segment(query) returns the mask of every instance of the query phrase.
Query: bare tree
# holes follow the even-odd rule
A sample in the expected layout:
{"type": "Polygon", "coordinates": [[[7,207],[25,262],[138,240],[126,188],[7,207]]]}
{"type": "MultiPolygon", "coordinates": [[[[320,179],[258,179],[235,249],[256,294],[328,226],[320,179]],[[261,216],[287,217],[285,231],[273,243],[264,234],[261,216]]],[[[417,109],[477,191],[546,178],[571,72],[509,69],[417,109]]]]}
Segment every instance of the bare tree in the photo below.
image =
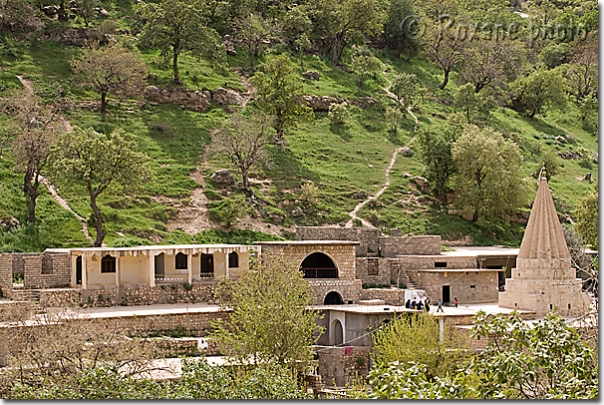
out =
{"type": "Polygon", "coordinates": [[[243,188],[253,196],[256,196],[250,186],[249,179],[249,172],[252,167],[264,158],[266,146],[272,142],[274,135],[274,131],[272,127],[272,120],[269,116],[260,113],[256,113],[249,117],[245,117],[241,115],[236,115],[232,117],[229,127],[223,127],[218,133],[215,140],[216,146],[216,152],[223,154],[230,159],[242,176],[243,188]]]}
{"type": "Polygon", "coordinates": [[[85,50],[79,59],[73,59],[70,63],[75,73],[79,76],[80,82],[91,87],[101,95],[101,104],[100,111],[105,112],[107,104],[107,95],[111,93],[121,95],[136,95],[143,91],[148,70],[145,64],[139,56],[124,48],[111,46],[103,48],[93,48],[85,50]]]}
{"type": "MultiPolygon", "coordinates": [[[[41,105],[33,94],[18,97],[12,97],[2,103],[3,111],[13,118],[12,123],[7,132],[11,133],[14,137],[12,144],[12,153],[16,162],[16,169],[24,172],[24,185],[23,190],[28,198],[28,222],[32,223],[36,221],[35,213],[41,177],[51,154],[51,148],[54,143],[59,132],[61,123],[57,119],[57,114],[54,108],[48,105],[41,105]]],[[[4,143],[9,137],[4,137],[2,141],[4,143]]]]}

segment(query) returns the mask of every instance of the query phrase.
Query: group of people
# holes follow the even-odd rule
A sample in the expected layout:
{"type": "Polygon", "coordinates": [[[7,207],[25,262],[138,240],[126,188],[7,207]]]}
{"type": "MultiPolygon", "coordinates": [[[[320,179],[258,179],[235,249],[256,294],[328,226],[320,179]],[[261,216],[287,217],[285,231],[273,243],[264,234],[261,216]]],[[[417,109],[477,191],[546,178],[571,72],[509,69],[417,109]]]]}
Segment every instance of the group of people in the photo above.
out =
{"type": "Polygon", "coordinates": [[[408,299],[405,304],[405,308],[409,309],[424,310],[429,313],[430,305],[429,307],[430,302],[430,298],[426,296],[425,297],[418,299],[417,297],[413,297],[413,299],[408,299]]]}
{"type": "MultiPolygon", "coordinates": [[[[408,299],[405,304],[405,308],[409,309],[424,310],[429,313],[430,308],[429,304],[430,302],[430,298],[426,296],[418,300],[417,296],[412,299],[408,299]]],[[[444,312],[443,307],[442,308],[443,302],[441,297],[438,302],[438,306],[436,312],[444,312]]],[[[454,297],[454,305],[457,309],[459,302],[458,297],[454,297]]]]}

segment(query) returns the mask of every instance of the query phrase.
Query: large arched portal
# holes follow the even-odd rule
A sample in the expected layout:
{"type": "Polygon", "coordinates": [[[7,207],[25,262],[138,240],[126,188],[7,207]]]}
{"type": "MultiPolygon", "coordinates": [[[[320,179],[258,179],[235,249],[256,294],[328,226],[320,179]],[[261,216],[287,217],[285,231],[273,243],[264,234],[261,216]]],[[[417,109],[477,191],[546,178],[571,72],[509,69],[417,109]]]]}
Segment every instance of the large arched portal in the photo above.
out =
{"type": "Polygon", "coordinates": [[[305,258],[301,265],[301,269],[304,273],[304,278],[338,278],[338,270],[335,264],[331,258],[323,253],[319,252],[315,252],[305,258]]]}
{"type": "Polygon", "coordinates": [[[341,305],[344,303],[342,298],[340,294],[339,293],[335,291],[330,291],[326,296],[324,300],[324,305],[341,305]]]}

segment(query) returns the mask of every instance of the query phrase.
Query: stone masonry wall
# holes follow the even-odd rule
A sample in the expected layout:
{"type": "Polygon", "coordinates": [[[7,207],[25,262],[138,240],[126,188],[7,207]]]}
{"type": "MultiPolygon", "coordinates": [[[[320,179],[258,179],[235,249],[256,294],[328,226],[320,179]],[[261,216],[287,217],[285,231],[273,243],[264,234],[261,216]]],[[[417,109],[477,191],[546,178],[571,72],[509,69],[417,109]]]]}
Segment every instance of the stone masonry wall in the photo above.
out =
{"type": "Polygon", "coordinates": [[[194,282],[186,289],[184,283],[174,284],[160,284],[153,287],[143,285],[139,286],[119,287],[110,287],[102,289],[92,289],[82,290],[81,302],[89,306],[104,307],[118,305],[129,306],[159,304],[186,303],[195,303],[206,302],[211,304],[215,303],[213,295],[218,281],[204,281],[200,282],[194,282]]]}
{"type": "Polygon", "coordinates": [[[450,300],[453,301],[454,297],[458,298],[460,305],[472,303],[476,303],[497,302],[499,293],[498,282],[498,275],[497,270],[489,271],[482,271],[476,272],[470,270],[466,272],[441,272],[411,271],[409,272],[413,280],[418,281],[419,287],[424,290],[431,299],[433,303],[437,302],[442,296],[442,287],[447,285],[450,286],[450,300]]]}
{"type": "Polygon", "coordinates": [[[379,237],[379,246],[383,249],[381,253],[383,257],[394,257],[398,255],[436,255],[440,254],[441,238],[439,235],[434,236],[429,235],[425,236],[395,237],[391,236],[385,237],[379,237]]]}
{"type": "Polygon", "coordinates": [[[12,295],[12,277],[13,273],[12,266],[13,266],[12,257],[10,254],[0,254],[0,290],[4,298],[10,298],[12,295]]]}
{"type": "Polygon", "coordinates": [[[326,227],[296,227],[296,240],[336,240],[357,241],[361,243],[356,248],[356,256],[367,256],[369,254],[376,254],[378,250],[378,238],[380,235],[380,229],[358,228],[326,227]]]}
{"type": "Polygon", "coordinates": [[[389,285],[391,278],[391,259],[369,257],[356,257],[356,278],[361,280],[363,283],[374,284],[389,285]]]}
{"type": "Polygon", "coordinates": [[[377,299],[384,300],[386,305],[404,305],[405,289],[401,289],[395,288],[396,289],[386,288],[372,288],[368,289],[362,289],[360,295],[360,300],[368,300],[377,299]]]}
{"type": "Polygon", "coordinates": [[[23,256],[24,264],[24,286],[26,289],[55,288],[69,287],[71,279],[71,258],[68,253],[56,252],[51,253],[42,253],[34,255],[23,256]],[[45,256],[49,256],[52,260],[52,272],[49,274],[42,274],[42,261],[45,256]]]}
{"type": "Polygon", "coordinates": [[[61,289],[54,289],[40,290],[40,305],[45,308],[62,307],[77,307],[81,303],[82,289],[63,288],[61,289]]]}
{"type": "Polygon", "coordinates": [[[408,255],[410,256],[398,257],[401,269],[408,270],[433,269],[437,267],[436,263],[446,263],[446,268],[455,269],[474,269],[479,268],[475,257],[466,257],[460,256],[460,257],[440,255],[436,256],[436,255],[421,256],[417,255],[408,255]]]}
{"type": "Polygon", "coordinates": [[[317,346],[315,348],[319,358],[318,369],[318,373],[326,386],[335,386],[342,387],[348,384],[353,384],[358,380],[366,377],[368,373],[369,357],[369,346],[353,346],[350,354],[344,354],[344,347],[325,347],[317,346]]]}
{"type": "Polygon", "coordinates": [[[352,301],[354,304],[358,302],[360,293],[362,289],[362,284],[360,280],[341,280],[333,279],[335,280],[323,279],[307,279],[314,293],[314,305],[323,305],[326,296],[329,292],[334,291],[338,292],[342,297],[344,303],[348,303],[348,301],[352,301]]]}

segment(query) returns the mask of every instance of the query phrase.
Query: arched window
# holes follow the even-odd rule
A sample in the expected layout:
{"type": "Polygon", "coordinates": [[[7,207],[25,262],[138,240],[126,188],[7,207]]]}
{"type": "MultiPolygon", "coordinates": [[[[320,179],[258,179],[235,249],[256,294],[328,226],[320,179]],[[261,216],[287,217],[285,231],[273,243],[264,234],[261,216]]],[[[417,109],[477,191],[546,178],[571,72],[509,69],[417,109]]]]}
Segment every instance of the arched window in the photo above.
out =
{"type": "Polygon", "coordinates": [[[238,255],[236,252],[232,252],[228,255],[229,267],[230,268],[238,268],[239,266],[238,259],[238,255]]]}
{"type": "Polygon", "coordinates": [[[175,258],[175,269],[187,269],[188,267],[188,257],[187,255],[182,253],[178,253],[175,258]]]}
{"type": "Polygon", "coordinates": [[[101,263],[101,273],[115,273],[116,271],[116,258],[112,257],[111,255],[107,254],[102,258],[101,263]]]}
{"type": "Polygon", "coordinates": [[[317,252],[311,254],[305,258],[301,265],[301,269],[304,273],[304,278],[338,278],[338,270],[332,259],[323,253],[317,252]]]}

